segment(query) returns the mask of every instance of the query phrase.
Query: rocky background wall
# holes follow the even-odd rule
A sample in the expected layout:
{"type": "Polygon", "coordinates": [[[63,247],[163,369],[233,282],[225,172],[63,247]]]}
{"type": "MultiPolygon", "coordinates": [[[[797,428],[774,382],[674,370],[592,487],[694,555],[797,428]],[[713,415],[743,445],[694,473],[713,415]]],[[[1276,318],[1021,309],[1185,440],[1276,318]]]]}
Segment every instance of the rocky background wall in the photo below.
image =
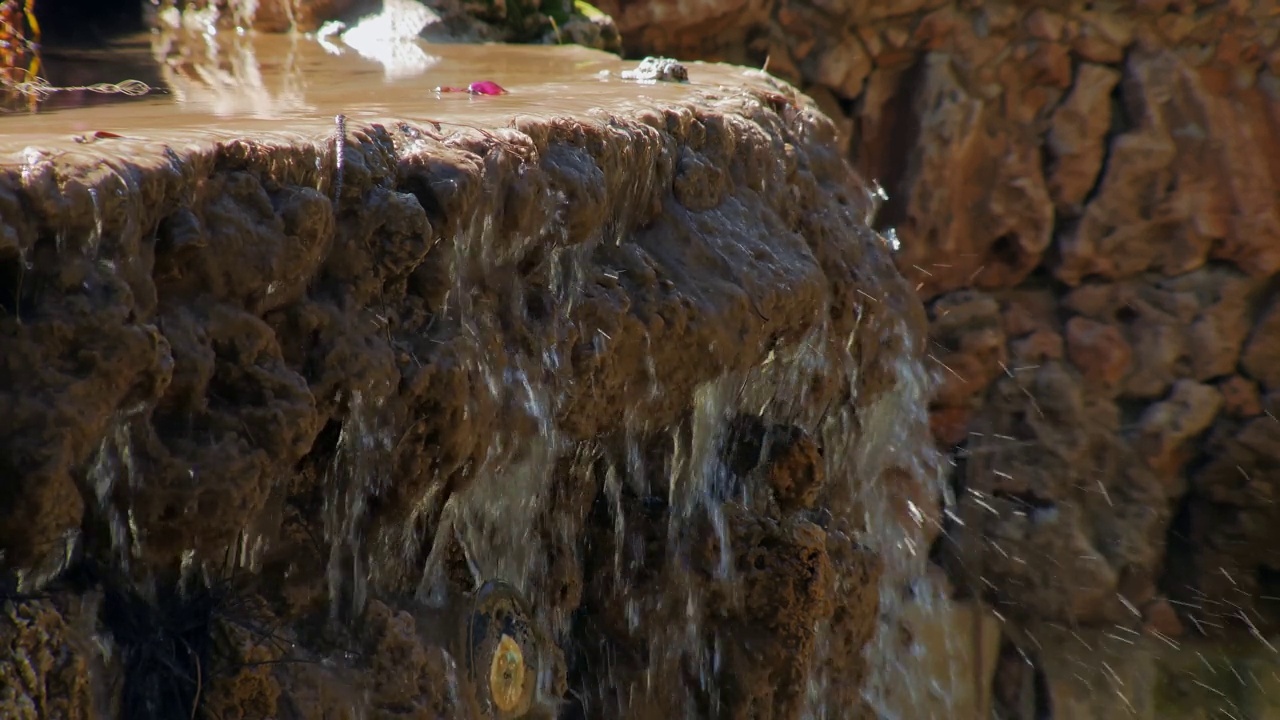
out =
{"type": "MultiPolygon", "coordinates": [[[[758,66],[798,84],[841,124],[851,161],[889,192],[879,223],[899,238],[898,263],[928,307],[932,324],[930,356],[944,379],[931,411],[937,442],[954,450],[958,519],[938,550],[960,592],[981,595],[1004,618],[1030,629],[1049,622],[1078,629],[1153,636],[1169,647],[1197,639],[1241,636],[1245,646],[1274,658],[1266,636],[1280,620],[1280,300],[1276,276],[1280,261],[1280,4],[1269,1],[1018,2],[689,0],[605,0],[631,52],[721,58],[758,66]]],[[[1067,694],[1109,696],[1097,717],[1172,712],[1122,695],[1119,675],[1074,682],[1100,648],[1083,640],[1054,660],[1034,663],[1056,692],[1054,717],[1093,717],[1067,694]]],[[[1024,660],[1046,655],[1033,632],[1006,644],[1005,713],[1016,716],[1024,660]]],[[[1243,700],[1221,705],[1222,712],[1262,717],[1243,700]]],[[[1256,680],[1242,682],[1255,696],[1267,695],[1256,680]]]]}

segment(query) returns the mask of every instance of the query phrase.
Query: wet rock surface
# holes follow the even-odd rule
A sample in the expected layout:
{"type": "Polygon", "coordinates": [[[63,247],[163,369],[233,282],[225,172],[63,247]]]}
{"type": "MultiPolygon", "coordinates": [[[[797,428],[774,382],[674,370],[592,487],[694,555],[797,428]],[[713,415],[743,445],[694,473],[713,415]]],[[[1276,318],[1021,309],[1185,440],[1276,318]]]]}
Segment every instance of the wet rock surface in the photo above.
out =
{"type": "MultiPolygon", "coordinates": [[[[891,198],[876,222],[898,233],[898,264],[930,309],[931,354],[942,383],[931,414],[934,433],[956,456],[957,517],[948,552],[958,586],[985,597],[1002,616],[1099,629],[1123,625],[1164,646],[1150,631],[1256,642],[1280,626],[1276,593],[1280,520],[1273,497],[1280,486],[1276,278],[1279,265],[1280,21],[1271,2],[832,2],[660,0],[646,3],[604,2],[633,53],[724,59],[756,66],[796,83],[839,123],[851,158],[867,178],[882,182],[891,198]]],[[[1051,677],[1060,692],[1091,692],[1111,699],[1107,711],[1063,704],[1052,717],[1104,717],[1165,712],[1178,703],[1125,705],[1108,679],[1086,691],[1051,677]]],[[[1077,661],[1093,665],[1088,642],[1061,645],[1070,656],[1049,662],[1060,677],[1077,661]]],[[[1247,716],[1246,705],[1219,704],[1223,716],[1247,716]]],[[[1023,635],[1019,646],[1032,658],[1039,646],[1023,635]]]]}
{"type": "Polygon", "coordinates": [[[461,129],[409,122],[347,123],[345,136],[266,135],[165,145],[139,140],[12,156],[0,170],[0,586],[0,646],[12,649],[0,709],[18,717],[180,717],[204,709],[218,717],[500,717],[536,682],[529,717],[653,718],[705,713],[778,718],[856,707],[885,587],[897,588],[904,567],[862,520],[884,517],[885,486],[934,508],[919,358],[925,318],[881,237],[866,225],[873,198],[837,151],[835,126],[789,87],[756,79],[739,88],[693,89],[684,103],[641,102],[584,117],[518,118],[505,128],[461,129]],[[529,615],[496,635],[459,633],[489,579],[517,587],[529,615]],[[469,666],[481,647],[496,669],[469,666]]]}

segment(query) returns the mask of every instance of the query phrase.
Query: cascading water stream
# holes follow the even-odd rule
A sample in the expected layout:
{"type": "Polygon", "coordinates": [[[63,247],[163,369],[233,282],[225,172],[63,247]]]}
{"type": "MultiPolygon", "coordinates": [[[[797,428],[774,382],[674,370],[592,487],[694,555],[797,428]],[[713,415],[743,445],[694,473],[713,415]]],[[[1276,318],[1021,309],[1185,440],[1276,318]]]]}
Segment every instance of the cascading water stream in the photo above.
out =
{"type": "MultiPolygon", "coordinates": [[[[156,464],[131,465],[134,443],[166,472],[187,462],[190,484],[165,488],[197,510],[200,499],[244,526],[177,549],[183,582],[271,570],[282,584],[312,572],[325,592],[304,602],[285,597],[272,612],[328,615],[329,631],[344,641],[413,626],[438,646],[437,679],[441,702],[465,716],[474,660],[449,626],[487,589],[508,587],[526,602],[535,623],[537,704],[542,716],[699,719],[771,704],[788,717],[846,718],[859,700],[883,718],[925,718],[947,704],[955,677],[937,676],[900,640],[907,615],[940,611],[947,601],[925,572],[931,501],[945,494],[924,413],[930,385],[906,320],[876,316],[875,298],[841,275],[889,239],[804,234],[802,219],[752,207],[798,171],[777,160],[785,116],[754,96],[726,109],[727,121],[682,107],[644,122],[593,115],[586,141],[555,123],[454,135],[403,124],[361,128],[290,160],[228,143],[209,164],[211,176],[173,194],[185,214],[158,230],[165,302],[190,304],[156,322],[183,343],[184,398],[167,399],[157,423],[174,437],[133,437],[128,414],[117,419],[87,469],[118,564],[126,569],[147,541],[132,514],[156,464]],[[244,287],[217,275],[186,285],[176,249],[186,227],[193,268],[208,263],[200,243],[218,234],[285,239],[244,287]],[[205,470],[256,473],[230,510],[217,506],[223,477],[205,470]],[[858,614],[874,594],[880,602],[863,656],[858,614]],[[700,175],[722,151],[738,163],[730,176],[700,175]],[[327,179],[333,145],[341,149],[346,181],[327,179]],[[254,463],[217,465],[219,452],[249,455],[254,463]],[[261,229],[224,220],[261,211],[261,229]],[[796,471],[795,498],[774,474],[796,471]],[[864,367],[877,362],[885,377],[869,383],[864,367]],[[553,162],[537,155],[542,144],[564,154],[553,162]],[[268,443],[278,425],[301,431],[268,443]],[[652,227],[671,213],[685,213],[665,227],[652,227]],[[769,663],[778,676],[751,674],[769,663]]],[[[112,185],[92,187],[86,249],[94,263],[118,260],[111,238],[152,222],[120,217],[112,185]]],[[[313,651],[327,669],[366,662],[370,647],[313,651]]],[[[843,200],[822,205],[828,234],[859,224],[843,200]]],[[[375,679],[349,702],[357,715],[377,704],[375,679]]],[[[150,526],[185,538],[169,517],[150,526]]],[[[143,431],[154,406],[136,409],[143,431]]],[[[174,177],[188,170],[168,151],[174,177]]],[[[832,174],[823,193],[848,179],[832,174]]]]}
{"type": "MultiPolygon", "coordinates": [[[[886,568],[880,582],[880,630],[867,650],[870,672],[864,699],[884,718],[926,717],[927,708],[947,708],[956,674],[935,678],[896,631],[909,604],[926,615],[941,609],[948,600],[926,571],[925,511],[897,495],[903,489],[867,481],[898,468],[918,487],[912,497],[940,496],[946,493],[924,413],[931,380],[917,357],[901,357],[894,366],[893,389],[861,409],[855,396],[840,399],[831,388],[857,388],[857,333],[837,342],[820,318],[809,333],[791,346],[777,348],[761,365],[705,384],[691,398],[692,413],[679,425],[655,430],[667,438],[663,488],[650,486],[653,471],[642,449],[656,431],[644,422],[627,421],[620,461],[607,461],[600,488],[610,513],[616,549],[612,566],[630,628],[660,628],[646,640],[651,658],[649,675],[692,667],[700,691],[717,703],[722,639],[703,625],[709,588],[730,598],[735,594],[734,541],[725,513],[726,502],[740,502],[749,508],[764,501],[761,488],[749,483],[734,494],[732,472],[724,460],[736,417],[790,424],[821,440],[825,473],[836,496],[847,496],[865,515],[848,520],[861,527],[856,540],[879,553],[886,568]],[[668,514],[666,529],[667,585],[655,591],[626,586],[627,569],[639,562],[623,507],[623,493],[650,497],[663,490],[668,514]],[[711,581],[689,575],[696,525],[708,523],[717,549],[711,581]],[[646,617],[683,618],[683,622],[646,624],[646,617]]],[[[510,429],[495,438],[467,488],[447,499],[422,574],[418,598],[436,607],[449,601],[445,566],[449,544],[455,537],[476,584],[498,577],[528,592],[546,570],[546,537],[538,534],[537,519],[548,510],[548,490],[559,459],[568,455],[584,473],[609,454],[595,443],[567,443],[556,421],[566,390],[555,381],[563,368],[555,346],[506,356],[498,366],[479,361],[474,369],[494,402],[533,422],[533,434],[510,429]]],[[[595,249],[593,244],[552,250],[548,291],[562,309],[555,317],[568,318],[586,284],[585,259],[595,249]]],[[[824,655],[834,652],[819,632],[814,668],[807,681],[804,718],[841,718],[842,708],[831,706],[823,689],[841,680],[823,675],[824,655]]],[[[494,332],[501,321],[471,303],[465,272],[455,272],[454,297],[462,333],[472,337],[494,332]]],[[[485,219],[454,243],[456,269],[475,261],[492,262],[493,225],[485,219]]],[[[669,685],[648,684],[616,692],[618,717],[625,717],[628,703],[669,685]]],[[[569,618],[539,609],[556,639],[567,638],[569,618]]],[[[650,355],[647,359],[651,398],[664,392],[650,355]]],[[[896,323],[901,348],[914,346],[904,323],[896,323]]],[[[689,701],[680,713],[693,719],[708,710],[689,701]]],[[[555,527],[566,543],[580,528],[555,527]]],[[[561,339],[575,330],[566,324],[550,334],[561,339]]]]}

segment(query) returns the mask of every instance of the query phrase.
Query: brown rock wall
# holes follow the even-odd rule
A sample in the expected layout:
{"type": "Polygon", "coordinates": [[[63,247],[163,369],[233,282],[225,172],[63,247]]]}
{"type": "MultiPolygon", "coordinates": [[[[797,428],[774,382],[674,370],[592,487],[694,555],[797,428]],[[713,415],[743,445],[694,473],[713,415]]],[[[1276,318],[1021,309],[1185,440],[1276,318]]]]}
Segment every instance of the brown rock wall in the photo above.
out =
{"type": "MultiPolygon", "coordinates": [[[[900,392],[903,367],[917,367],[925,318],[879,236],[865,224],[871,195],[838,154],[834,126],[791,88],[734,73],[744,87],[689,91],[686,102],[634,102],[622,112],[533,120],[480,129],[349,122],[345,137],[268,134],[171,144],[144,139],[26,151],[0,168],[0,641],[14,658],[0,663],[0,715],[106,718],[113,703],[127,717],[187,717],[203,708],[221,717],[498,717],[480,708],[460,619],[482,580],[503,579],[520,588],[531,608],[520,629],[538,687],[533,717],[648,718],[683,716],[716,702],[732,716],[794,718],[812,710],[814,677],[841,688],[833,702],[852,707],[866,666],[859,649],[874,633],[883,560],[862,545],[859,505],[874,488],[892,482],[927,507],[937,487],[857,443],[863,408],[900,392]],[[117,662],[94,670],[94,646],[117,662]],[[65,605],[104,593],[101,608],[65,605]],[[344,160],[336,182],[335,142],[344,160]]],[[[909,429],[924,422],[917,403],[901,417],[878,410],[875,421],[909,429]]]]}
{"type": "Polygon", "coordinates": [[[851,161],[891,197],[877,221],[899,238],[898,264],[930,308],[931,354],[942,382],[933,409],[934,434],[964,459],[955,475],[967,540],[961,554],[1002,612],[1083,624],[1139,621],[1126,608],[1166,595],[1179,600],[1185,626],[1206,631],[1277,623],[1280,615],[1259,602],[1280,569],[1280,512],[1268,497],[1280,490],[1279,407],[1280,329],[1276,283],[1280,254],[1280,21],[1273,2],[1024,3],[988,1],[862,3],[785,0],[736,8],[731,31],[710,39],[679,28],[683,0],[605,4],[633,52],[720,57],[763,66],[810,92],[843,130],[851,161]],[[1195,599],[1206,595],[1238,602],[1249,618],[1192,618],[1195,599]]]}

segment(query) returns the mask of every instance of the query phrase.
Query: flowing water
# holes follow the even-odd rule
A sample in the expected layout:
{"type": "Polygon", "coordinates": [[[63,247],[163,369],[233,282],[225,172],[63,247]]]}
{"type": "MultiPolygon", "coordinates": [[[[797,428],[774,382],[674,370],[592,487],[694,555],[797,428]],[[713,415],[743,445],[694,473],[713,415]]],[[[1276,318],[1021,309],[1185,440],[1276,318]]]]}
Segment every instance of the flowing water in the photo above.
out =
{"type": "Polygon", "coordinates": [[[137,97],[83,90],[56,96],[50,112],[0,114],[0,149],[18,150],[29,144],[60,148],[99,131],[155,141],[237,137],[249,132],[309,133],[334,129],[334,116],[343,114],[353,122],[395,120],[501,126],[522,116],[586,115],[607,107],[620,111],[639,98],[678,101],[694,89],[712,89],[741,82],[742,70],[697,62],[690,84],[651,83],[622,79],[621,72],[635,65],[579,46],[542,47],[412,43],[405,48],[414,59],[407,70],[400,56],[368,58],[348,48],[301,36],[157,35],[120,40],[130,62],[102,63],[97,53],[65,51],[56,62],[68,84],[85,87],[143,78],[152,91],[137,97]],[[464,87],[481,80],[497,81],[508,93],[493,97],[454,92],[436,93],[435,88],[464,87]],[[158,68],[138,48],[148,44],[162,59],[158,68]]]}
{"type": "MultiPolygon", "coordinates": [[[[903,644],[899,628],[909,614],[927,619],[946,611],[946,592],[927,571],[930,513],[893,487],[866,480],[904,471],[911,498],[944,498],[948,492],[928,428],[926,405],[933,380],[918,358],[902,355],[893,366],[893,389],[877,398],[841,397],[834,388],[857,388],[859,333],[835,338],[822,310],[809,333],[753,368],[728,373],[696,389],[690,414],[669,427],[653,427],[640,412],[628,412],[620,442],[573,441],[560,423],[571,403],[565,339],[582,332],[568,318],[587,290],[585,266],[599,246],[627,243],[625,206],[609,234],[554,252],[546,290],[559,309],[549,318],[551,343],[491,357],[477,339],[474,352],[462,356],[479,405],[501,407],[505,417],[463,490],[451,494],[434,487],[397,527],[368,530],[368,510],[386,493],[396,446],[411,422],[388,408],[392,387],[368,387],[340,399],[346,411],[325,480],[324,539],[328,553],[327,581],[332,614],[338,621],[361,611],[376,588],[412,571],[417,601],[427,608],[445,608],[451,601],[450,548],[459,547],[474,586],[498,577],[522,591],[552,638],[569,643],[573,612],[548,580],[555,552],[577,553],[584,517],[564,510],[550,479],[567,475],[600,481],[613,532],[613,583],[627,589],[637,560],[625,497],[647,498],[666,507],[664,583],[625,590],[619,601],[631,630],[647,632],[648,672],[639,678],[611,665],[596,674],[601,686],[590,702],[614,702],[603,715],[626,718],[630,705],[670,691],[672,679],[691,672],[704,695],[716,699],[723,676],[722,636],[704,621],[712,597],[740,594],[729,503],[752,508],[767,502],[756,484],[737,490],[725,455],[742,417],[793,427],[820,441],[828,492],[865,516],[843,519],[882,560],[879,630],[865,650],[870,670],[863,697],[884,719],[950,718],[962,670],[914,641],[903,644]],[[689,562],[707,540],[691,529],[708,526],[715,548],[709,583],[689,562]],[[423,526],[435,537],[424,560],[416,555],[423,526]]],[[[599,114],[603,105],[618,110],[641,96],[673,101],[743,79],[742,70],[691,64],[692,85],[636,83],[619,77],[631,64],[577,48],[534,48],[398,43],[392,53],[360,53],[329,39],[301,37],[199,37],[177,44],[158,36],[147,40],[162,59],[154,92],[144,97],[32,115],[0,116],[0,152],[28,164],[50,152],[74,153],[86,144],[138,142],[137,147],[252,134],[290,138],[335,132],[334,148],[345,143],[336,115],[360,123],[388,119],[500,127],[520,116],[599,114]],[[436,86],[464,86],[479,79],[497,81],[509,93],[488,97],[434,92],[436,86]]],[[[529,228],[527,238],[500,238],[491,218],[479,217],[447,240],[452,255],[448,305],[463,337],[501,336],[507,312],[474,302],[478,269],[510,263],[515,251],[545,235],[545,228],[529,228]]],[[[130,509],[108,500],[123,484],[140,482],[131,461],[128,417],[121,417],[89,471],[123,564],[130,559],[130,509]]],[[[827,670],[825,654],[838,652],[820,627],[816,661],[803,681],[803,718],[843,718],[850,708],[832,705],[831,691],[845,680],[827,670]]],[[[665,701],[678,718],[716,715],[691,695],[665,701]]],[[[256,548],[269,541],[245,528],[239,564],[253,568],[256,548]]],[[[649,386],[631,394],[643,401],[669,392],[649,357],[649,386]]],[[[538,688],[546,701],[554,694],[554,673],[542,662],[538,688]]],[[[904,321],[887,329],[906,347],[915,346],[904,321]]],[[[724,234],[721,256],[735,256],[732,233],[724,234]]],[[[115,75],[81,79],[80,84],[130,80],[115,75]]],[[[596,344],[613,341],[604,331],[585,330],[596,344]]],[[[88,251],[102,241],[100,223],[88,251]]]]}

